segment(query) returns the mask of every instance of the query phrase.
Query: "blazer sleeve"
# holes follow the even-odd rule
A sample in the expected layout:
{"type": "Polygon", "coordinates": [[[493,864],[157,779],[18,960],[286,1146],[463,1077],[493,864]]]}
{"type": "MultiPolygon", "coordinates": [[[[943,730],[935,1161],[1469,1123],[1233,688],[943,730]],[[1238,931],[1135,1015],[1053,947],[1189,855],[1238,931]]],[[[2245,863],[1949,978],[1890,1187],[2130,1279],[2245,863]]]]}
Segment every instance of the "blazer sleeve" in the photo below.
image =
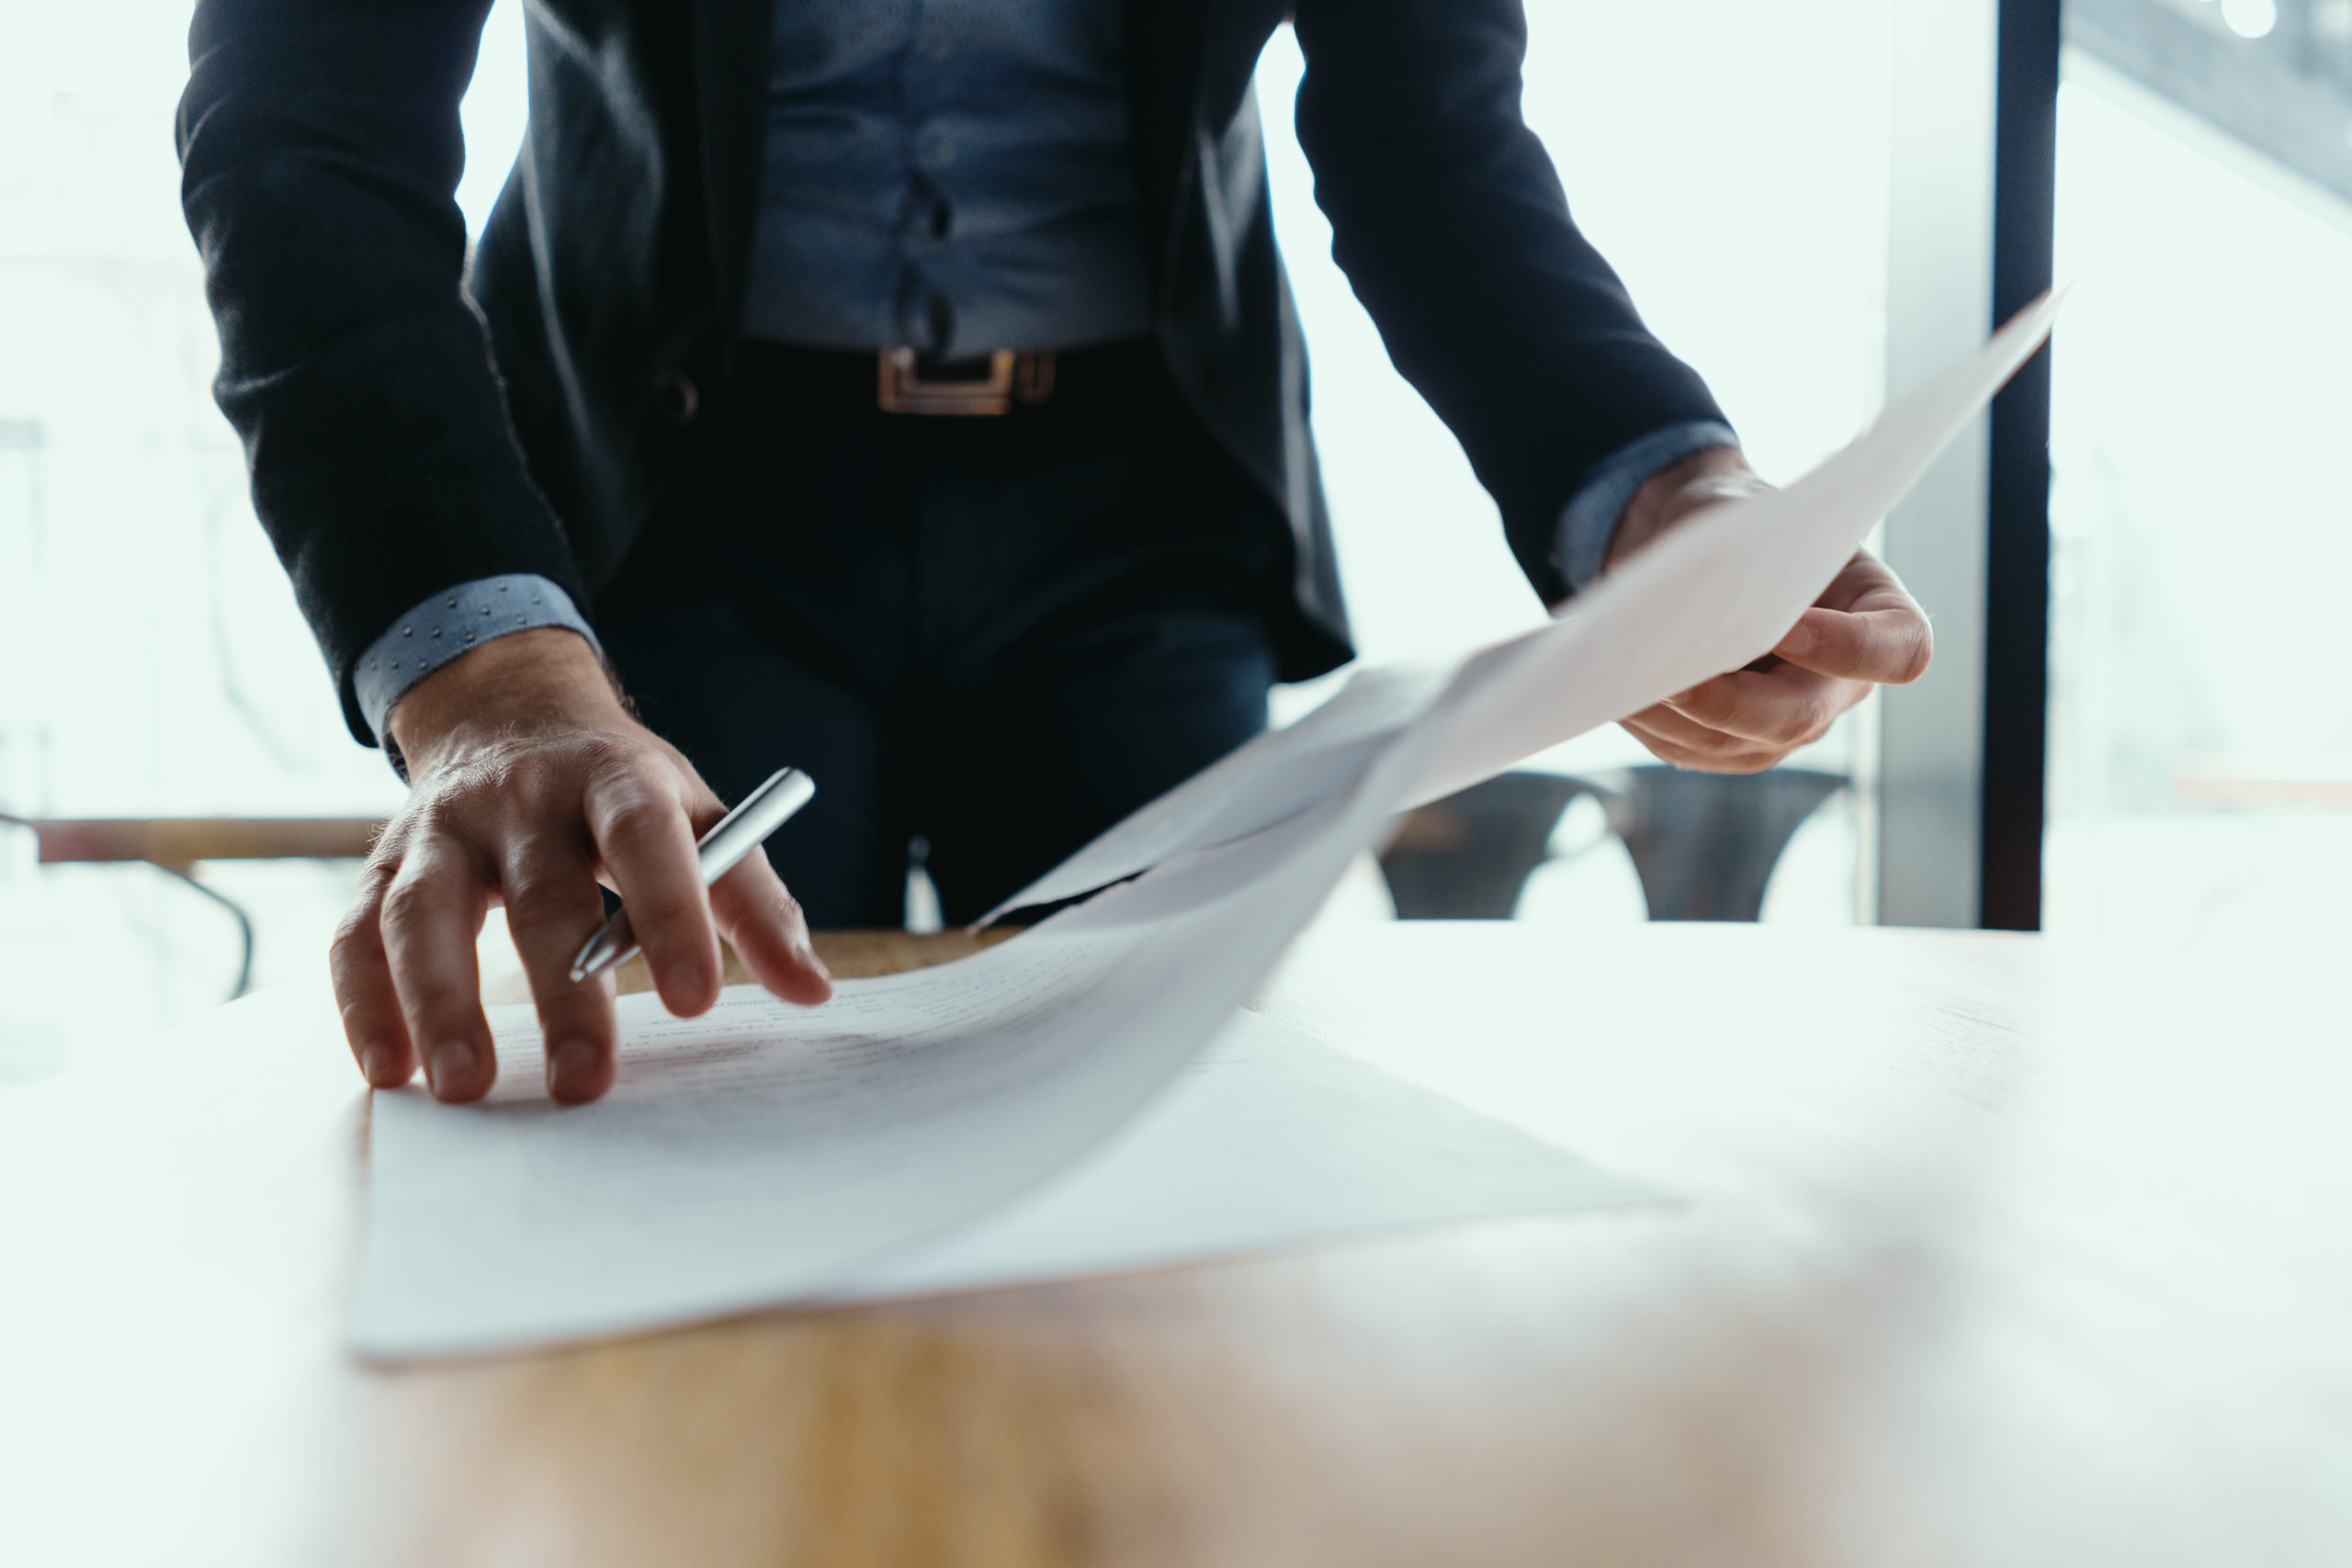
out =
{"type": "Polygon", "coordinates": [[[453,197],[465,158],[458,107],[471,73],[490,0],[200,0],[190,30],[191,77],[177,118],[184,210],[202,256],[222,350],[215,397],[243,441],[255,505],[328,661],[355,736],[373,743],[354,693],[354,662],[404,609],[453,585],[516,572],[543,575],[585,603],[563,527],[531,479],[512,425],[481,315],[465,295],[466,231],[453,197]]]}
{"type": "Polygon", "coordinates": [[[1515,556],[1547,604],[1572,592],[1556,558],[1562,512],[1606,459],[1655,431],[1724,419],[1703,381],[1648,333],[1616,273],[1575,227],[1556,171],[1520,112],[1527,29],[1521,0],[1297,0],[1293,20],[1306,64],[1296,107],[1298,135],[1315,175],[1317,199],[1332,224],[1334,255],[1380,331],[1393,361],[1460,439],[1479,479],[1498,503],[1515,556]]]}

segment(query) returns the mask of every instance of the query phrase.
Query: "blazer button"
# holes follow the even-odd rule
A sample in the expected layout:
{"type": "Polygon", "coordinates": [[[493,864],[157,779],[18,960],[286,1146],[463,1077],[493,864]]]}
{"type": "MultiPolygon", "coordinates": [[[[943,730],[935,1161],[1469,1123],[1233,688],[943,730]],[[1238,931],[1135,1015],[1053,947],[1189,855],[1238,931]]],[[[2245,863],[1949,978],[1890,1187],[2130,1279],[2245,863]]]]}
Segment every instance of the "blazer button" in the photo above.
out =
{"type": "Polygon", "coordinates": [[[673,371],[663,376],[656,385],[654,395],[654,408],[661,416],[673,425],[683,426],[691,423],[698,412],[699,392],[695,383],[682,372],[673,371]]]}

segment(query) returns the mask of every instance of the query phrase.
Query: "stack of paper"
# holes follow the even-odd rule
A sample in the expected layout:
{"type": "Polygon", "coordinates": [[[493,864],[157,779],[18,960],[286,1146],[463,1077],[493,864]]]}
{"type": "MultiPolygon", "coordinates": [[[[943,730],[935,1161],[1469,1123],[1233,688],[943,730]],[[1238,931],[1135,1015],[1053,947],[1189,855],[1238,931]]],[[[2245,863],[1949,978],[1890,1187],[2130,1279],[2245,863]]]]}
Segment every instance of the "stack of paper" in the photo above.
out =
{"type": "Polygon", "coordinates": [[[1263,737],[1123,823],[1012,901],[1036,905],[1104,890],[1010,942],[947,968],[844,986],[831,1005],[804,1011],[739,988],[705,1020],[667,1020],[650,997],[625,1000],[621,1079],[598,1105],[561,1110],[543,1100],[529,1010],[497,1017],[502,1087],[483,1107],[442,1108],[413,1089],[377,1097],[369,1231],[349,1335],[355,1349],[379,1357],[467,1352],[659,1325],[782,1303],[831,1301],[1207,1256],[1390,1224],[1625,1199],[1629,1190],[1527,1139],[1253,1021],[1202,1058],[1356,856],[1395,815],[1769,652],[1883,516],[2041,340],[2056,306],[2045,301],[1802,483],[1694,519],[1582,596],[1565,619],[1434,671],[1369,671],[1299,726],[1263,737]],[[1110,1142],[1196,1057],[1207,1065],[1120,1142],[1110,1142]],[[1222,1187],[1199,1176],[1225,1154],[1240,1161],[1222,1187]]]}

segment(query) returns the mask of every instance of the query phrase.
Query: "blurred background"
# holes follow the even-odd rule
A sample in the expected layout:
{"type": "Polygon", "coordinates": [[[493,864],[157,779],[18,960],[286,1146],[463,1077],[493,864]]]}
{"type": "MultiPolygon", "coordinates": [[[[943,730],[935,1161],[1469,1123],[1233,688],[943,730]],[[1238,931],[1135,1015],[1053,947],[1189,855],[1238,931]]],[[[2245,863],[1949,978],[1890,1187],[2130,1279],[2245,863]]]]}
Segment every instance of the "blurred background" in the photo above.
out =
{"type": "MultiPolygon", "coordinates": [[[[2054,349],[2047,812],[2041,921],[2048,931],[2315,967],[2352,947],[2352,618],[2337,604],[2352,569],[2352,512],[2337,466],[2352,411],[2352,0],[2079,0],[2068,7],[2058,115],[2057,276],[2083,278],[2054,349]]],[[[313,647],[247,501],[240,451],[208,393],[218,350],[177,202],[171,113],[184,77],[187,0],[0,2],[0,812],[22,818],[385,817],[402,794],[379,755],[350,742],[313,647]]],[[[1983,192],[1928,154],[1905,118],[1959,72],[1904,36],[1929,0],[1822,0],[1792,8],[1722,0],[1531,0],[1526,116],[1552,150],[1577,215],[1664,339],[1710,378],[1766,476],[1791,479],[1849,439],[1883,406],[1913,309],[1906,214],[1951,208],[1984,231],[1983,192]]],[[[1288,118],[1302,63],[1285,30],[1260,71],[1279,230],[1311,344],[1318,436],[1361,650],[1374,661],[1432,653],[1517,631],[1542,615],[1453,441],[1398,378],[1337,269],[1288,118]]],[[[146,863],[36,865],[33,834],[0,823],[0,1083],[42,1077],[220,1003],[239,975],[241,932],[227,910],[146,863]]],[[[1502,892],[1516,918],[1572,927],[1646,918],[1625,770],[1646,758],[1614,730],[1544,757],[1533,771],[1600,782],[1513,810],[1525,847],[1502,892]]],[[[1890,882],[1882,795],[1889,731],[1873,702],[1799,760],[1828,792],[1766,867],[1761,919],[1821,924],[1874,921],[1890,882]]],[[[254,985],[318,977],[354,861],[212,861],[196,874],[252,918],[254,985]]],[[[469,164],[458,200],[477,228],[495,197],[525,123],[520,5],[497,0],[465,113],[469,164]]],[[[1929,679],[1965,693],[1982,600],[1921,583],[1951,658],[1929,679]]],[[[1366,870],[1340,893],[1329,919],[1391,919],[1409,882],[1366,870]]],[[[1284,722],[1329,694],[1329,681],[1281,694],[1284,722]]]]}

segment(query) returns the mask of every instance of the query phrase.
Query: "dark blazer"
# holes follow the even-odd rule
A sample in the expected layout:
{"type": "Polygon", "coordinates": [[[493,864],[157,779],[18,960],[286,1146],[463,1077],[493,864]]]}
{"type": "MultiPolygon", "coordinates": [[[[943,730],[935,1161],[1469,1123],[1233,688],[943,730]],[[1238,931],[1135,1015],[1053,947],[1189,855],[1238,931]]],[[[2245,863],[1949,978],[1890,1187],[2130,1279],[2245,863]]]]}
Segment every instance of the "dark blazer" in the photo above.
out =
{"type": "MultiPolygon", "coordinates": [[[[655,506],[704,384],[725,372],[735,344],[759,196],[773,0],[537,0],[529,10],[529,136],[468,270],[464,222],[451,197],[464,161],[458,113],[490,0],[200,0],[178,127],[185,211],[203,254],[223,352],[215,392],[247,447],[256,504],[338,682],[355,733],[368,739],[351,691],[354,661],[401,613],[446,586],[507,572],[538,572],[593,606],[655,506]]],[[[1190,404],[1289,517],[1295,587],[1277,626],[1285,677],[1312,675],[1349,658],[1346,627],[1308,424],[1306,354],[1274,244],[1251,73],[1268,36],[1292,12],[1306,64],[1296,117],[1341,264],[1400,369],[1462,441],[1539,593],[1555,602],[1569,592],[1551,557],[1559,515],[1596,463],[1667,423],[1722,417],[1702,383],[1646,333],[1615,275],[1574,228],[1555,172],[1519,113],[1525,21],[1518,0],[1125,0],[1135,159],[1164,354],[1190,404]]]]}

